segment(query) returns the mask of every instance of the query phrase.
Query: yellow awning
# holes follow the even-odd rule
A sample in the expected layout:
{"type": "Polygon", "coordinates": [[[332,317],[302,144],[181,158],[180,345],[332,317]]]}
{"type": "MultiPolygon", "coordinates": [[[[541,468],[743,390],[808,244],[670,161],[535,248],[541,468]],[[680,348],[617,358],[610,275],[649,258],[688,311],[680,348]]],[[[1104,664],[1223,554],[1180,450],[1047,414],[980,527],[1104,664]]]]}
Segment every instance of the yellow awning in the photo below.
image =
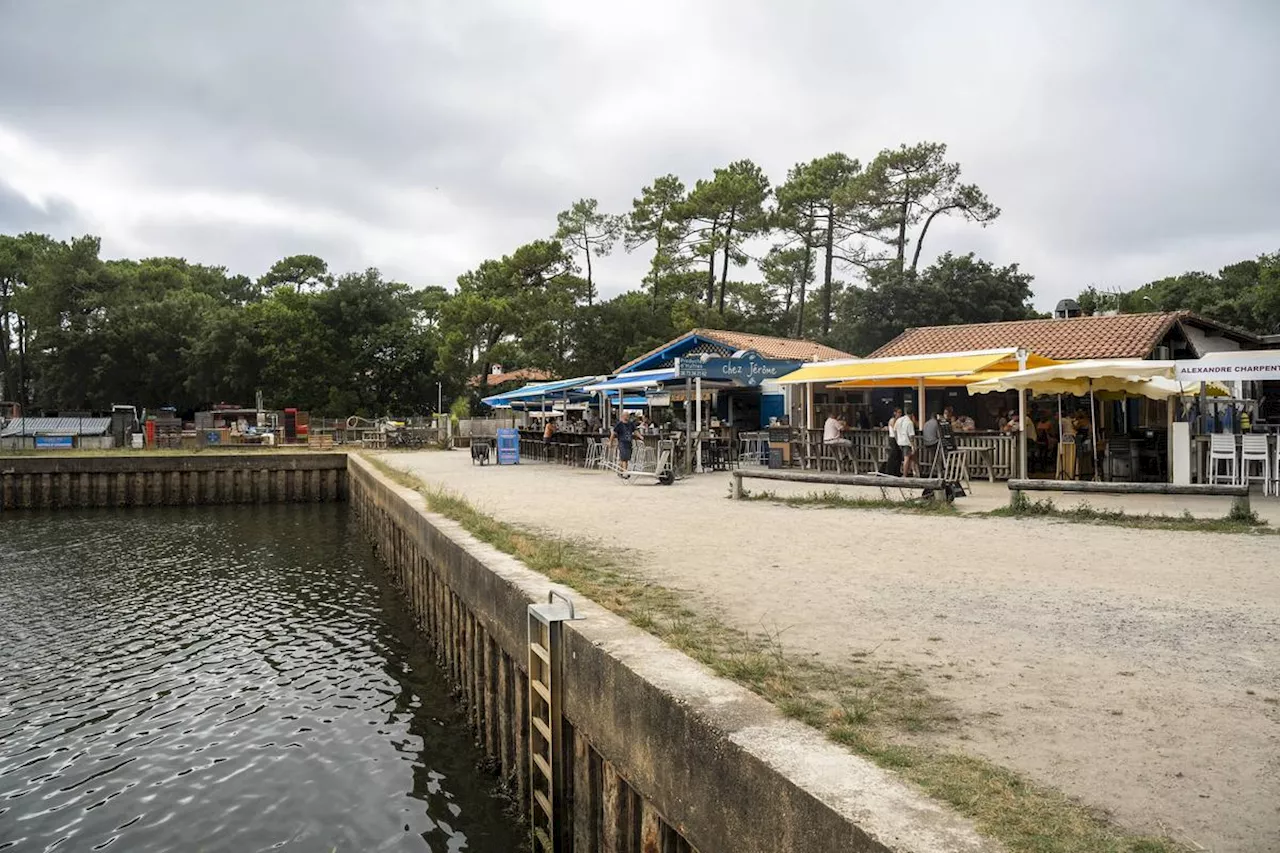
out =
{"type": "MultiPolygon", "coordinates": [[[[1003,349],[913,356],[819,362],[808,364],[777,380],[781,383],[823,383],[844,387],[913,387],[923,380],[929,387],[963,385],[977,380],[976,373],[985,379],[988,375],[1018,370],[1017,350],[1003,349]]],[[[1030,352],[1027,357],[1027,368],[1059,364],[1054,360],[1030,352]]]]}

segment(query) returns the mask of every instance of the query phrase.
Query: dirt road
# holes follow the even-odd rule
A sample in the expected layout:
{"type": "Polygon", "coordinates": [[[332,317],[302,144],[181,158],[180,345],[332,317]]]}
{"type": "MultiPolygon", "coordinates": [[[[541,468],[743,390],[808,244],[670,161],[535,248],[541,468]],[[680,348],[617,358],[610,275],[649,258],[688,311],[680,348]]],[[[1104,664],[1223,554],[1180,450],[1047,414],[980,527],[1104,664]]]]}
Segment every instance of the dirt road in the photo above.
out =
{"type": "Polygon", "coordinates": [[[668,487],[624,484],[612,475],[547,465],[473,468],[465,453],[387,454],[388,463],[452,490],[496,517],[625,548],[639,555],[635,569],[665,585],[685,591],[702,606],[745,630],[781,630],[784,647],[840,663],[859,653],[921,667],[933,690],[951,700],[962,712],[964,738],[952,744],[1028,774],[1109,812],[1132,829],[1160,832],[1218,851],[1280,851],[1280,538],[1123,529],[1038,520],[922,516],[882,511],[792,508],[771,503],[727,501],[729,476],[708,474],[668,487]]]}

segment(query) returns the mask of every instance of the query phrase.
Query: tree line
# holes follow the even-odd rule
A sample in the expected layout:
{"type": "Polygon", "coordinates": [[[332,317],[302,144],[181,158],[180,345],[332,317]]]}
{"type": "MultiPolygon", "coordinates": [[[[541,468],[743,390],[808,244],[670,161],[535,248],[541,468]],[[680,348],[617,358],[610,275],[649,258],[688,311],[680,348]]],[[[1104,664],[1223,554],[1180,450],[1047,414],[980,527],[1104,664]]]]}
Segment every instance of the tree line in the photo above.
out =
{"type": "MultiPolygon", "coordinates": [[[[1031,318],[1032,277],[1014,265],[996,266],[971,254],[945,254],[922,266],[926,238],[940,216],[986,226],[1001,212],[976,185],[966,184],[939,142],[885,149],[866,163],[839,152],[796,164],[777,185],[750,159],[732,162],[689,185],[676,175],[662,175],[640,190],[628,211],[607,212],[592,198],[579,199],[558,215],[548,234],[461,274],[452,288],[389,281],[376,269],[336,274],[316,255],[285,256],[257,279],[178,258],[102,260],[98,237],[86,236],[64,241],[40,234],[0,235],[0,395],[36,410],[103,409],[120,402],[188,411],[219,402],[248,403],[260,389],[271,406],[293,405],[325,416],[430,412],[439,390],[446,400],[477,398],[487,391],[473,380],[494,365],[542,368],[563,376],[603,373],[686,330],[701,326],[818,340],[863,355],[910,326],[1031,318]],[[600,259],[619,249],[646,257],[646,273],[634,288],[602,301],[597,286],[600,259]]],[[[1081,293],[1086,310],[1107,310],[1109,298],[1125,309],[1189,307],[1249,329],[1274,331],[1279,315],[1274,255],[1208,275],[1192,273],[1148,285],[1131,294],[1081,293]]]]}
{"type": "Polygon", "coordinates": [[[1110,311],[1129,313],[1187,310],[1255,334],[1264,335],[1280,333],[1280,251],[1226,265],[1217,274],[1195,271],[1156,280],[1130,291],[1089,286],[1076,297],[1083,312],[1089,314],[1110,311]]]}

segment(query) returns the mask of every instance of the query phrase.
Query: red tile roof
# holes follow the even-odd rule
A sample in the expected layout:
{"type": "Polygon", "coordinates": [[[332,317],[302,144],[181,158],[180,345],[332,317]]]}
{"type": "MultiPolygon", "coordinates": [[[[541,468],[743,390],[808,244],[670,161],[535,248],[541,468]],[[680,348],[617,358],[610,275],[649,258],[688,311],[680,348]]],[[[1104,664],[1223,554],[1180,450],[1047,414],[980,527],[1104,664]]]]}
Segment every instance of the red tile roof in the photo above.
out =
{"type": "Polygon", "coordinates": [[[754,350],[765,358],[802,360],[806,361],[844,359],[855,357],[850,354],[811,340],[791,339],[725,330],[695,328],[677,338],[658,347],[630,361],[618,368],[617,372],[621,372],[684,339],[693,336],[717,342],[732,350],[754,350]]]}
{"type": "MultiPolygon", "coordinates": [[[[516,381],[531,382],[547,381],[554,379],[554,375],[544,370],[533,368],[524,368],[508,372],[500,373],[490,373],[485,384],[489,387],[497,386],[516,381]]],[[[470,379],[468,384],[474,387],[480,385],[480,376],[475,376],[470,379]]]]}
{"type": "Polygon", "coordinates": [[[911,328],[872,353],[869,357],[904,356],[934,353],[1023,347],[1032,352],[1052,358],[1066,360],[1114,358],[1147,358],[1183,315],[1179,312],[1130,314],[911,328]]]}

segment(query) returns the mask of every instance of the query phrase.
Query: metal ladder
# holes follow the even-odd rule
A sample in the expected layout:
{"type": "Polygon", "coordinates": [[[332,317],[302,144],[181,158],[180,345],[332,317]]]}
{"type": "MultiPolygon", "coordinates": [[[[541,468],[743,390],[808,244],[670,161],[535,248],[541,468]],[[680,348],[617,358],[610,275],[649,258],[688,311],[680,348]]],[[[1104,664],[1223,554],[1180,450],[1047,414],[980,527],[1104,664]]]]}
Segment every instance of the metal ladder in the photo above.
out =
{"type": "Polygon", "coordinates": [[[573,601],[552,590],[546,604],[536,604],[528,606],[528,704],[530,743],[530,825],[532,850],[553,853],[568,848],[564,838],[566,828],[557,819],[564,807],[564,778],[561,715],[562,688],[561,623],[575,619],[573,601]]]}

